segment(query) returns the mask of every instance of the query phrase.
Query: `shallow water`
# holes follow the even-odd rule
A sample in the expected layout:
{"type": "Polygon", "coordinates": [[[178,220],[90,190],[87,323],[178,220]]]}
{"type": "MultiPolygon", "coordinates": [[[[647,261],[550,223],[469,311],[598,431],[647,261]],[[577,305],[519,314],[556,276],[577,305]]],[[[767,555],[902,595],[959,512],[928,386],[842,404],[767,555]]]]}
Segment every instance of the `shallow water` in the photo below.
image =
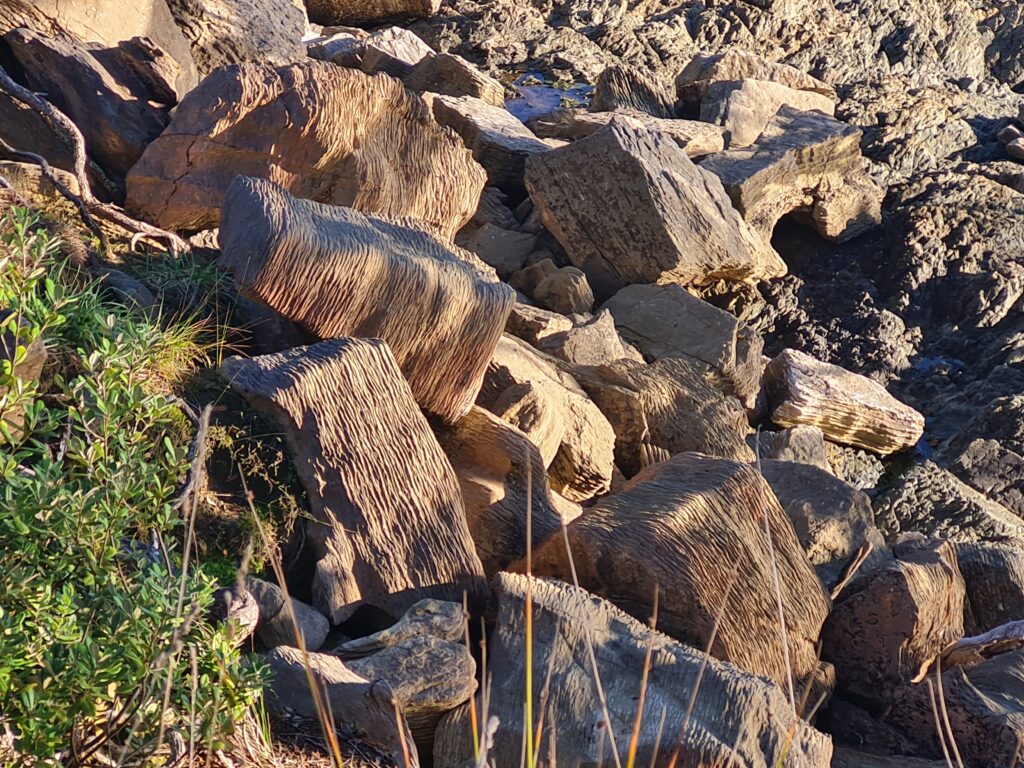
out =
{"type": "Polygon", "coordinates": [[[517,77],[512,86],[520,94],[518,98],[506,100],[506,107],[516,118],[523,122],[564,106],[584,108],[588,106],[594,87],[584,83],[575,83],[563,88],[546,81],[542,72],[528,71],[517,77]]]}

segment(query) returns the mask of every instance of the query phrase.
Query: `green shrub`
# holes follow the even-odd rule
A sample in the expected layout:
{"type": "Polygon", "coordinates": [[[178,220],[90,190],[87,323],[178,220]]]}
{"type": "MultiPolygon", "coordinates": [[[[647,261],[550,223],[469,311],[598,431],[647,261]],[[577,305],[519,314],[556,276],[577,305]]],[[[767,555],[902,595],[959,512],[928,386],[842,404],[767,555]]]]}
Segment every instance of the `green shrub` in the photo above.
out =
{"type": "Polygon", "coordinates": [[[21,766],[37,758],[66,760],[73,744],[87,749],[102,741],[110,756],[139,758],[157,750],[156,736],[168,727],[217,747],[257,694],[259,676],[245,665],[223,630],[211,627],[202,618],[216,584],[193,565],[182,578],[179,540],[182,521],[173,503],[187,471],[191,425],[167,388],[175,373],[194,364],[203,350],[198,328],[181,323],[162,324],[104,303],[96,286],[61,262],[59,246],[25,211],[15,211],[0,223],[0,309],[15,310],[3,326],[19,335],[19,353],[41,335],[51,351],[43,385],[15,380],[10,361],[0,369],[0,413],[24,408],[24,427],[16,433],[0,423],[0,715],[15,733],[21,766]],[[165,689],[171,694],[165,710],[165,689]]]}

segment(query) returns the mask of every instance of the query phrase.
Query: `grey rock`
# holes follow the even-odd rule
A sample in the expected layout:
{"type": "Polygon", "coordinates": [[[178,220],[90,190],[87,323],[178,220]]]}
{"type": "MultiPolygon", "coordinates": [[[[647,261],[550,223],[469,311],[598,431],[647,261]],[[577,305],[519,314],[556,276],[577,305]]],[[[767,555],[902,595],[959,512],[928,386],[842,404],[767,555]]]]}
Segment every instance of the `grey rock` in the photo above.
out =
{"type": "Polygon", "coordinates": [[[251,577],[246,580],[246,587],[253,596],[259,607],[259,621],[256,627],[256,633],[262,643],[270,648],[282,645],[298,647],[296,631],[300,632],[307,651],[318,651],[324,644],[330,629],[330,625],[326,617],[311,606],[289,596],[277,585],[257,578],[251,577]],[[286,605],[290,600],[291,610],[286,605]]]}
{"type": "Polygon", "coordinates": [[[593,316],[574,315],[572,328],[549,335],[539,341],[538,348],[570,364],[588,366],[609,363],[630,356],[622,343],[611,315],[607,310],[602,310],[593,316]]]}
{"type": "Polygon", "coordinates": [[[605,112],[620,109],[634,110],[658,118],[672,118],[676,116],[675,105],[675,96],[668,85],[640,69],[626,65],[616,65],[603,71],[597,80],[591,102],[591,109],[597,112],[605,112]]]}

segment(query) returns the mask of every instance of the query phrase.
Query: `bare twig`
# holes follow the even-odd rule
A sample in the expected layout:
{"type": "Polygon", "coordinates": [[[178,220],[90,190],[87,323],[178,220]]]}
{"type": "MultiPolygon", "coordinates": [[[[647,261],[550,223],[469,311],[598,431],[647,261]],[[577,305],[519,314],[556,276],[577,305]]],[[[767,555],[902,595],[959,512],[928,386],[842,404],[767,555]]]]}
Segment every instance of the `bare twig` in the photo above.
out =
{"type": "Polygon", "coordinates": [[[846,565],[843,570],[838,581],[831,591],[830,596],[834,602],[842,591],[856,575],[867,559],[873,551],[874,547],[871,543],[865,542],[857,551],[846,565]]]}

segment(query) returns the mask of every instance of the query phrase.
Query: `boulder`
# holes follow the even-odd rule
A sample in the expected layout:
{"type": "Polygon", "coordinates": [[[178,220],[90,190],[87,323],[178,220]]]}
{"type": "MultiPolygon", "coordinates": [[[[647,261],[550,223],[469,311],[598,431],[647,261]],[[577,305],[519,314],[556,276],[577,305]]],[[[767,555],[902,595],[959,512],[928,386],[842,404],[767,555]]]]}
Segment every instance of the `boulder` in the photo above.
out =
{"type": "Polygon", "coordinates": [[[563,331],[547,335],[535,344],[539,349],[570,364],[582,366],[601,365],[630,357],[617,332],[611,314],[606,310],[602,310],[596,316],[575,315],[572,327],[563,331]]]}
{"type": "Polygon", "coordinates": [[[574,322],[564,315],[548,310],[517,302],[510,313],[506,326],[506,332],[521,339],[536,347],[546,338],[566,333],[574,328],[574,322]]]}
{"type": "Polygon", "coordinates": [[[368,604],[396,617],[423,597],[461,602],[465,591],[472,611],[480,607],[484,589],[483,570],[468,529],[458,481],[384,341],[342,338],[251,359],[229,358],[221,368],[232,387],[259,408],[273,414],[284,429],[299,477],[308,493],[313,518],[306,531],[316,561],[312,588],[315,607],[336,624],[348,619],[360,607],[368,604]]]}
{"type": "Polygon", "coordinates": [[[948,768],[946,762],[921,759],[900,755],[889,757],[858,751],[843,747],[836,747],[830,768],[948,768]]]}
{"type": "Polygon", "coordinates": [[[411,606],[395,624],[367,636],[345,641],[334,649],[333,653],[345,660],[362,658],[418,638],[429,637],[442,640],[449,643],[455,643],[464,638],[470,617],[460,603],[424,599],[411,606]]]}
{"type": "Polygon", "coordinates": [[[787,462],[794,462],[813,466],[832,474],[833,470],[827,458],[826,448],[823,433],[818,427],[810,426],[798,426],[782,430],[776,434],[767,453],[767,458],[787,462]]]}
{"type": "Polygon", "coordinates": [[[362,30],[338,32],[309,40],[306,44],[307,55],[311,58],[322,61],[330,62],[342,67],[360,69],[365,51],[367,34],[362,30]]]}
{"type": "Polygon", "coordinates": [[[324,615],[312,607],[287,595],[277,584],[251,577],[246,580],[246,588],[253,595],[259,608],[259,620],[256,626],[256,633],[261,642],[269,648],[284,645],[298,647],[296,636],[296,627],[301,634],[306,650],[315,651],[322,647],[330,630],[330,624],[324,615]],[[291,610],[286,606],[290,600],[291,610]]]}
{"type": "Polygon", "coordinates": [[[748,409],[753,408],[761,388],[761,381],[763,341],[759,335],[732,315],[697,298],[678,285],[634,285],[624,288],[601,306],[612,313],[617,329],[627,341],[635,345],[649,360],[670,356],[680,356],[706,364],[716,371],[726,384],[727,392],[736,396],[748,409]]]}
{"type": "Polygon", "coordinates": [[[941,651],[963,636],[964,582],[958,567],[955,549],[951,543],[939,541],[897,552],[897,558],[885,566],[850,584],[840,596],[822,630],[822,658],[835,664],[837,683],[840,691],[874,702],[890,702],[896,689],[904,683],[915,680],[941,651]]]}
{"type": "Polygon", "coordinates": [[[505,108],[505,89],[501,82],[481,72],[462,57],[449,53],[440,53],[420,60],[404,78],[405,87],[415,91],[424,91],[454,97],[466,96],[476,98],[495,107],[505,108]]]}
{"type": "Polygon", "coordinates": [[[783,216],[794,213],[804,216],[821,236],[836,242],[845,242],[881,223],[881,203],[886,190],[868,176],[860,148],[861,131],[820,112],[803,112],[784,105],[768,122],[753,146],[743,149],[732,149],[704,158],[700,167],[719,176],[727,193],[747,224],[767,240],[783,216]]]}
{"type": "Polygon", "coordinates": [[[275,69],[267,65],[246,64],[218,69],[180,103],[169,126],[148,148],[128,176],[128,205],[136,214],[164,228],[194,230],[217,226],[224,194],[237,175],[267,177],[297,196],[338,206],[350,206],[369,214],[416,218],[448,240],[469,219],[478,202],[485,176],[458,139],[435,123],[423,101],[389,77],[375,77],[324,62],[311,61],[275,69]]]}
{"type": "Polygon", "coordinates": [[[793,89],[822,95],[834,101],[837,97],[834,87],[794,67],[768,60],[750,52],[737,48],[731,48],[723,53],[703,54],[694,57],[677,77],[675,83],[679,99],[686,102],[698,102],[704,99],[709,88],[717,82],[733,82],[747,80],[768,81],[793,89]]]}
{"type": "Polygon", "coordinates": [[[485,263],[494,268],[500,278],[507,279],[512,274],[523,269],[529,255],[535,250],[537,238],[534,234],[501,228],[488,222],[479,227],[467,240],[461,241],[465,248],[475,254],[485,263]]]}
{"type": "MultiPolygon", "coordinates": [[[[668,764],[679,743],[678,764],[686,766],[727,765],[735,754],[737,765],[770,768],[786,761],[804,768],[827,768],[832,750],[829,738],[793,716],[784,691],[770,681],[744,673],[731,664],[710,659],[704,669],[704,654],[659,633],[581,589],[560,582],[502,573],[493,580],[498,622],[490,635],[488,669],[494,672],[490,713],[499,719],[490,756],[497,768],[514,768],[520,764],[526,679],[523,646],[527,598],[532,601],[532,614],[535,715],[544,717],[541,751],[542,761],[555,754],[560,765],[579,766],[607,763],[613,735],[615,747],[624,755],[636,722],[636,765],[668,764]],[[643,712],[637,713],[637,692],[645,689],[643,712]],[[646,683],[640,680],[648,652],[651,659],[646,683]],[[550,668],[550,685],[542,685],[537,677],[550,668]],[[689,716],[691,696],[698,686],[700,692],[689,716]],[[602,695],[607,704],[607,721],[599,702],[602,695]],[[600,693],[595,685],[594,666],[601,683],[600,693]]],[[[473,759],[468,717],[448,717],[439,728],[434,755],[438,766],[462,765],[473,759]]]]}
{"type": "Polygon", "coordinates": [[[438,11],[442,0],[305,0],[310,20],[316,24],[329,25],[367,25],[391,19],[428,17],[438,11]]]}
{"type": "Polygon", "coordinates": [[[981,543],[963,543],[955,545],[959,566],[965,582],[968,606],[968,631],[973,634],[984,632],[1020,619],[1024,614],[1024,552],[1017,546],[981,543]]]}
{"type": "Polygon", "coordinates": [[[574,379],[524,342],[506,335],[499,341],[487,371],[477,403],[522,430],[539,448],[548,470],[552,489],[572,501],[581,502],[608,491],[611,483],[615,434],[607,419],[574,379]]]}
{"type": "Polygon", "coordinates": [[[432,57],[434,53],[430,46],[412,32],[401,27],[391,26],[376,31],[361,42],[361,55],[359,65],[360,69],[368,74],[382,72],[390,76],[400,79],[409,74],[417,64],[432,57]]]}
{"type": "Polygon", "coordinates": [[[752,461],[754,457],[744,440],[749,427],[744,409],[735,398],[725,395],[710,383],[701,367],[681,358],[665,358],[649,365],[632,360],[624,360],[575,371],[577,379],[610,422],[615,431],[616,464],[628,478],[647,466],[663,461],[677,454],[690,451],[742,461],[752,461]]]}
{"type": "Polygon", "coordinates": [[[513,291],[423,230],[366,216],[353,209],[323,205],[291,197],[285,190],[269,181],[239,177],[227,193],[222,216],[220,266],[230,271],[241,292],[261,301],[323,340],[346,335],[380,338],[387,342],[421,407],[450,421],[458,420],[473,404],[487,365],[515,299],[513,291]]]}
{"type": "Polygon", "coordinates": [[[570,565],[562,535],[555,535],[534,552],[533,573],[578,581],[581,587],[606,598],[641,621],[650,618],[654,599],[658,604],[658,629],[696,648],[707,648],[717,621],[717,630],[710,654],[784,686],[790,678],[800,688],[818,676],[817,639],[830,605],[788,519],[766,482],[748,464],[689,453],[647,468],[617,493],[600,500],[567,526],[574,567],[570,565]],[[780,599],[784,615],[788,655],[780,650],[780,599]],[[737,582],[731,591],[733,571],[737,582]]]}
{"type": "Polygon", "coordinates": [[[620,109],[636,110],[656,118],[672,118],[676,116],[675,103],[675,96],[668,85],[638,68],[627,65],[615,65],[604,70],[597,80],[591,100],[590,107],[594,112],[605,112],[620,109]]]}
{"type": "MultiPolygon", "coordinates": [[[[38,164],[4,160],[0,160],[0,175],[10,183],[13,189],[22,195],[38,195],[46,197],[54,197],[60,194],[38,164]]],[[[74,194],[80,194],[80,190],[77,180],[73,174],[58,167],[51,166],[51,170],[61,183],[74,194]]],[[[0,105],[0,111],[4,106],[0,105]]]]}
{"type": "Polygon", "coordinates": [[[552,259],[543,259],[512,275],[509,280],[511,286],[529,295],[543,307],[562,314],[578,314],[589,313],[594,303],[594,296],[584,272],[574,267],[556,267],[552,259]]]}
{"type": "Polygon", "coordinates": [[[868,378],[816,359],[797,350],[787,349],[771,361],[764,372],[764,383],[768,397],[772,421],[783,427],[805,425],[818,426],[829,440],[870,450],[885,455],[914,446],[924,433],[924,417],[889,394],[883,386],[868,378]]]}
{"type": "Polygon", "coordinates": [[[585,272],[597,298],[604,300],[628,284],[663,282],[698,284],[723,279],[742,281],[782,276],[787,270],[779,255],[740,219],[716,176],[696,167],[681,149],[664,135],[612,122],[606,127],[567,146],[535,155],[527,163],[526,185],[544,223],[562,244],[573,264],[585,272]]]}
{"type": "Polygon", "coordinates": [[[701,104],[700,120],[720,125],[724,128],[727,145],[731,149],[746,147],[756,142],[776,114],[784,106],[796,111],[817,111],[830,116],[834,114],[835,103],[831,98],[812,91],[796,90],[771,81],[749,80],[714,82],[708,88],[701,104]]]}
{"type": "Polygon", "coordinates": [[[206,615],[207,620],[214,625],[222,625],[226,630],[227,637],[233,646],[240,647],[251,637],[260,618],[260,608],[253,594],[249,590],[236,586],[220,588],[213,593],[211,602],[206,615]]]}

